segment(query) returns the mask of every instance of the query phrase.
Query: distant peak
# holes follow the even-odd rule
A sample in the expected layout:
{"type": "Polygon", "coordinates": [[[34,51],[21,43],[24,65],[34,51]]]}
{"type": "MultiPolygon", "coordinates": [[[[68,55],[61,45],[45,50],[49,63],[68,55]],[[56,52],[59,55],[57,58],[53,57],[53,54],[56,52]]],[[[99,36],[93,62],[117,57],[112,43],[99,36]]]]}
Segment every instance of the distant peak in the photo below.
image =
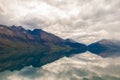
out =
{"type": "Polygon", "coordinates": [[[17,26],[13,25],[9,27],[13,30],[17,30],[24,31],[25,29],[21,26],[17,26]]]}
{"type": "Polygon", "coordinates": [[[68,39],[70,38],[66,39],[66,42],[72,42],[76,43],[77,42],[72,39],[68,39]]]}
{"type": "Polygon", "coordinates": [[[99,41],[98,42],[102,44],[104,44],[115,43],[117,43],[115,44],[120,43],[120,41],[119,40],[111,39],[103,39],[99,41]]]}

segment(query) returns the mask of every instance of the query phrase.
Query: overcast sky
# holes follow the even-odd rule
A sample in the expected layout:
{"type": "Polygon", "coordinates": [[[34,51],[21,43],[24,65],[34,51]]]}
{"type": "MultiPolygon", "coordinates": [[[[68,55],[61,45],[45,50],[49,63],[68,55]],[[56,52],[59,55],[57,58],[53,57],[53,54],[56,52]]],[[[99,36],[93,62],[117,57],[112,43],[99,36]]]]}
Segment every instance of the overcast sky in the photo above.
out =
{"type": "Polygon", "coordinates": [[[24,28],[28,28],[32,29],[35,28],[40,28],[52,33],[53,33],[63,38],[71,38],[77,41],[86,43],[90,43],[104,38],[115,39],[120,39],[120,0],[0,0],[0,24],[11,25],[20,25],[26,27],[24,28]]]}

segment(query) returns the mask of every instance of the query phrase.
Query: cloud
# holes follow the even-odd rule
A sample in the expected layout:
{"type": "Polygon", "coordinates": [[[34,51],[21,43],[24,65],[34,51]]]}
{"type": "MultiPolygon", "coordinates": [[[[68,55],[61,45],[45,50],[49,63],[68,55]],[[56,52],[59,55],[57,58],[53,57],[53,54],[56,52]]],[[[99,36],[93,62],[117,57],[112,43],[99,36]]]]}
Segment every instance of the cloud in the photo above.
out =
{"type": "Polygon", "coordinates": [[[71,38],[81,42],[88,43],[99,40],[103,38],[113,38],[118,39],[120,38],[116,37],[119,33],[120,31],[119,27],[120,21],[120,9],[119,11],[120,5],[120,0],[115,0],[117,1],[111,0],[71,0],[67,1],[63,0],[39,0],[31,0],[33,1],[25,0],[15,0],[11,1],[9,0],[3,1],[5,0],[0,0],[0,24],[13,25],[21,25],[27,28],[33,29],[34,28],[41,28],[47,31],[55,34],[63,38],[71,38]],[[83,34],[83,33],[85,33],[84,37],[83,34]]]}

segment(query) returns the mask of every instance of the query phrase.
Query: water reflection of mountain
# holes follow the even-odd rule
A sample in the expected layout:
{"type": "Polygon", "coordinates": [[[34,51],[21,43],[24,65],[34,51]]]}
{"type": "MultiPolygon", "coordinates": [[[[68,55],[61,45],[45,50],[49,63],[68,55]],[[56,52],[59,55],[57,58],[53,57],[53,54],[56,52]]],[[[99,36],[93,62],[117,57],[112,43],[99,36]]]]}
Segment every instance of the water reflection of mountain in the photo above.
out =
{"type": "Polygon", "coordinates": [[[104,57],[113,57],[114,56],[115,57],[120,56],[120,41],[116,40],[110,40],[104,39],[99,41],[98,41],[89,45],[88,48],[89,51],[96,54],[101,56],[104,57]]]}
{"type": "Polygon", "coordinates": [[[31,65],[34,67],[40,67],[48,63],[53,62],[58,59],[67,56],[65,57],[70,57],[75,54],[79,54],[84,52],[89,51],[95,54],[99,55],[103,57],[112,57],[119,56],[120,49],[120,41],[114,40],[108,40],[104,39],[100,41],[93,43],[87,46],[84,44],[76,42],[70,39],[67,39],[65,40],[55,35],[42,30],[41,29],[27,30],[20,26],[10,26],[0,25],[0,72],[7,70],[11,70],[12,71],[16,70],[20,70],[26,66],[30,66],[31,65]]]}
{"type": "Polygon", "coordinates": [[[47,79],[52,80],[120,80],[120,57],[112,58],[104,58],[100,56],[87,52],[86,53],[78,54],[72,57],[64,57],[60,59],[55,61],[55,62],[45,65],[40,68],[35,68],[31,66],[32,67],[26,67],[19,71],[15,71],[11,72],[10,71],[2,72],[0,75],[0,80],[49,80],[47,79]]]}

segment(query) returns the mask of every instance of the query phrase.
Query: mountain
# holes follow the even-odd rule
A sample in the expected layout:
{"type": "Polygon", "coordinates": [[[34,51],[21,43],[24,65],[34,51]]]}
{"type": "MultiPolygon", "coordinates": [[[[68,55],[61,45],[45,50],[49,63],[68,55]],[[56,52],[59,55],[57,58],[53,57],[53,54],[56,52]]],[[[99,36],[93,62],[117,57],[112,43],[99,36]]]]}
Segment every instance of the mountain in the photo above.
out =
{"type": "Polygon", "coordinates": [[[81,53],[86,51],[87,49],[86,45],[69,40],[65,40],[56,36],[53,34],[46,32],[41,29],[27,30],[25,29],[21,26],[17,26],[13,25],[13,26],[0,25],[0,71],[11,70],[19,70],[26,66],[28,66],[32,65],[34,67],[39,67],[43,65],[54,61],[64,56],[72,56],[70,55],[81,53]]]}
{"type": "Polygon", "coordinates": [[[111,57],[109,56],[113,57],[120,56],[120,41],[116,40],[103,39],[103,40],[98,41],[89,45],[88,46],[88,50],[93,53],[100,55],[103,57],[111,57]]]}

